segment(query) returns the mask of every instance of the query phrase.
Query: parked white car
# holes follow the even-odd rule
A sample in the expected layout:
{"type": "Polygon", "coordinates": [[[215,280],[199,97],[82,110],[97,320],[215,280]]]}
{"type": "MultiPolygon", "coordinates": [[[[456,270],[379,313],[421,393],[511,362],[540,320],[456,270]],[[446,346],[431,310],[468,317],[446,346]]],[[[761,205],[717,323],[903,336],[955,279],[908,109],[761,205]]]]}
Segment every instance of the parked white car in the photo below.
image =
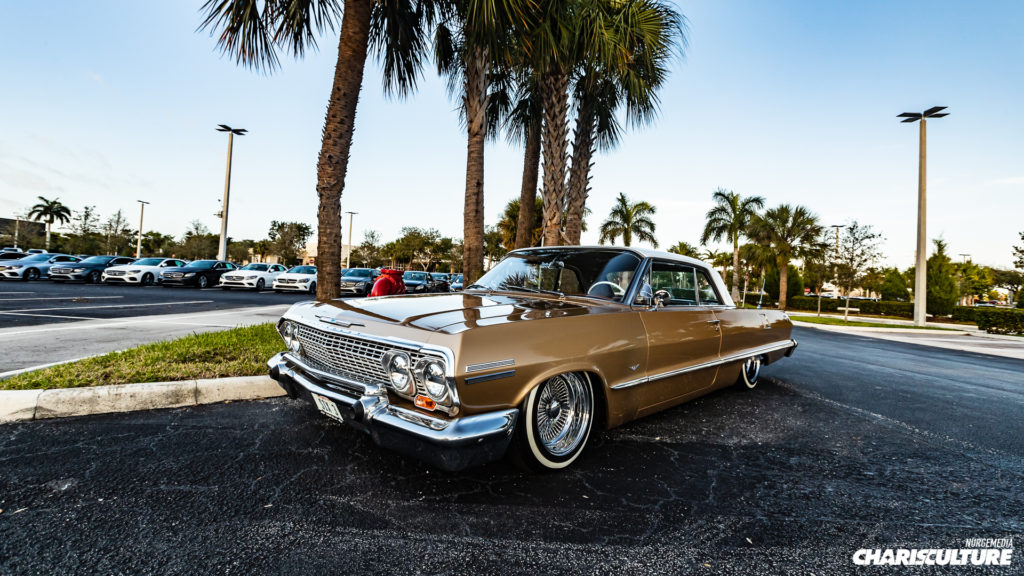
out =
{"type": "Polygon", "coordinates": [[[286,272],[279,275],[275,280],[272,287],[275,292],[308,292],[315,295],[316,289],[316,279],[317,271],[316,266],[308,265],[301,265],[291,268],[286,272]]]}
{"type": "Polygon", "coordinates": [[[102,282],[109,284],[121,283],[125,284],[150,285],[160,282],[162,272],[170,268],[184,267],[187,263],[181,259],[153,257],[140,259],[131,264],[107,268],[102,274],[102,282]]]}
{"type": "Polygon", "coordinates": [[[238,270],[221,275],[219,287],[226,290],[232,288],[262,290],[268,286],[272,286],[278,276],[286,272],[286,268],[281,264],[251,263],[238,270]]]}

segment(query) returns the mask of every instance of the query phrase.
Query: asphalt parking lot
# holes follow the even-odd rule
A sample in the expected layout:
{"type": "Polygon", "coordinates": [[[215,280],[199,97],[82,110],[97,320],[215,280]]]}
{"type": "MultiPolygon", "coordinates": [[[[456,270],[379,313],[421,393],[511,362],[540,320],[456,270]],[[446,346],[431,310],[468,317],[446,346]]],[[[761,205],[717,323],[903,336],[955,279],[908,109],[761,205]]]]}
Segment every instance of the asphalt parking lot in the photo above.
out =
{"type": "Polygon", "coordinates": [[[17,371],[119,350],[144,343],[175,338],[189,334],[277,320],[292,303],[312,298],[306,293],[283,293],[191,288],[173,288],[71,283],[62,284],[49,281],[23,282],[0,280],[0,346],[5,351],[0,356],[0,377],[17,371]]]}
{"type": "Polygon", "coordinates": [[[453,475],[376,447],[367,437],[317,414],[310,406],[285,399],[3,425],[0,435],[0,573],[191,573],[612,574],[843,574],[866,573],[1021,574],[1020,544],[1010,568],[934,567],[858,568],[850,560],[858,548],[964,548],[964,538],[1011,537],[1024,542],[1024,386],[1022,361],[797,328],[800,350],[791,358],[764,369],[771,378],[752,392],[726,390],[599,435],[572,468],[559,474],[528,475],[502,462],[453,475]]]}
{"type": "Polygon", "coordinates": [[[57,283],[46,280],[31,282],[0,280],[0,319],[5,327],[19,327],[87,320],[125,318],[152,315],[217,311],[237,308],[291,303],[310,298],[308,294],[278,294],[269,289],[261,292],[235,290],[225,291],[219,288],[173,288],[71,283],[57,283]]]}

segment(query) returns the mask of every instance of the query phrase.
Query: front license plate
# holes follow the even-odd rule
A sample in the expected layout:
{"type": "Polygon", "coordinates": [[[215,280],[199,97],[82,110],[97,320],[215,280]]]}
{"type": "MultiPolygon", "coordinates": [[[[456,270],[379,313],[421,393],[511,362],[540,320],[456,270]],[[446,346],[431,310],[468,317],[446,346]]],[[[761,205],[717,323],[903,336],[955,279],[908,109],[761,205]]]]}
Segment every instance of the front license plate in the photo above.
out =
{"type": "Polygon", "coordinates": [[[313,393],[312,396],[315,404],[321,412],[341,422],[344,421],[340,412],[335,402],[329,398],[313,393]]]}

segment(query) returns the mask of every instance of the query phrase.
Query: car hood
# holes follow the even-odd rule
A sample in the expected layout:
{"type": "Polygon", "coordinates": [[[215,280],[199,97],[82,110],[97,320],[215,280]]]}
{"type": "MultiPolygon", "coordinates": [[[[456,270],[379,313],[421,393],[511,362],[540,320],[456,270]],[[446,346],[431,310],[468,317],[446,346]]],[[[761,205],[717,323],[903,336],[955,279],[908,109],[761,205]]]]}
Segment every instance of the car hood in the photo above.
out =
{"type": "Polygon", "coordinates": [[[342,276],[341,279],[342,281],[355,282],[370,282],[375,279],[369,277],[355,276],[342,276]]]}
{"type": "Polygon", "coordinates": [[[314,278],[317,276],[314,274],[308,274],[286,273],[280,273],[277,278],[280,279],[298,279],[298,280],[310,278],[314,278]]]}
{"type": "MultiPolygon", "coordinates": [[[[166,268],[165,271],[182,272],[186,273],[205,272],[213,272],[216,270],[209,268],[202,268],[190,267],[187,266],[183,267],[176,267],[166,268]]],[[[219,270],[216,271],[220,272],[219,270]]]]}
{"type": "MultiPolygon", "coordinates": [[[[139,270],[144,270],[148,271],[155,270],[160,270],[160,266],[134,265],[128,264],[130,265],[119,265],[106,268],[107,271],[116,270],[121,270],[125,271],[138,269],[139,270]]],[[[180,270],[180,268],[171,268],[175,270],[180,270]]]]}
{"type": "Polygon", "coordinates": [[[622,309],[622,304],[591,302],[584,299],[564,299],[539,297],[507,293],[494,294],[476,293],[453,294],[409,295],[371,298],[357,300],[336,300],[318,306],[333,308],[331,315],[336,319],[352,322],[363,320],[408,326],[435,332],[458,333],[472,328],[524,321],[616,311],[622,309]]]}

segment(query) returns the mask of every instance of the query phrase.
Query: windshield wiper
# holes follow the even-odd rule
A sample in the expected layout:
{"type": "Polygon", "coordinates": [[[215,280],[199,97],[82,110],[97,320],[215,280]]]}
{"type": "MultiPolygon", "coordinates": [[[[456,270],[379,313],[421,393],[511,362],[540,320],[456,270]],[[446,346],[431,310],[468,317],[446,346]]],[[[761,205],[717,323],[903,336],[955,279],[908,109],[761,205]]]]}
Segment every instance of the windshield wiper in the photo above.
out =
{"type": "Polygon", "coordinates": [[[528,292],[555,295],[562,298],[566,295],[562,292],[551,290],[547,290],[524,286],[507,284],[502,287],[508,289],[517,289],[524,290],[528,292]]]}

